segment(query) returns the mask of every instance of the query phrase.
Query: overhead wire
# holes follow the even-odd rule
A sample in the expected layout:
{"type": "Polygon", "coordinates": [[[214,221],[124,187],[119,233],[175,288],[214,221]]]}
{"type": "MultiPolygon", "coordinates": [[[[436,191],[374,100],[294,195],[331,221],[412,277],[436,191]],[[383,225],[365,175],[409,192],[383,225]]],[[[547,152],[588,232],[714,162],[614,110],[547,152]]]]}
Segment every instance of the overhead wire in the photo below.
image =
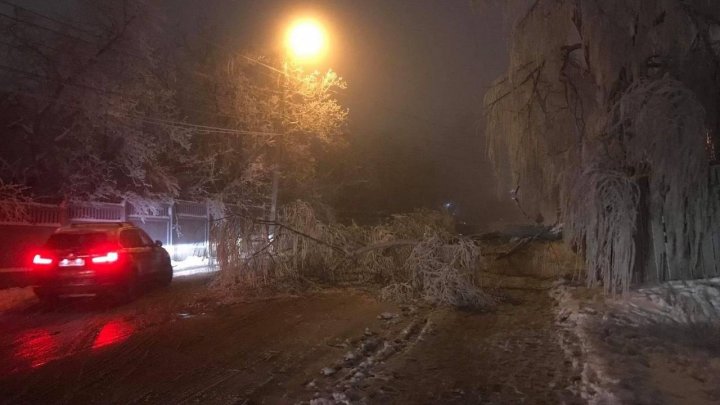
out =
{"type": "MultiPolygon", "coordinates": [[[[136,119],[150,124],[161,125],[170,125],[187,129],[196,129],[200,132],[219,133],[243,135],[279,136],[284,134],[264,131],[240,130],[231,128],[211,126],[172,120],[161,118],[138,115],[122,114],[114,114],[122,117],[136,119]]],[[[89,90],[101,95],[108,94],[125,97],[125,101],[138,102],[137,100],[131,99],[128,95],[108,90],[70,82],[65,82],[64,84],[89,90]]],[[[0,70],[5,70],[13,73],[22,75],[34,79],[53,80],[55,79],[3,65],[0,65],[0,70]]],[[[36,96],[39,98],[44,98],[49,100],[58,102],[59,101],[48,97],[36,96]]],[[[27,92],[21,92],[27,94],[27,92]]]]}
{"type": "Polygon", "coordinates": [[[78,32],[81,32],[97,38],[98,34],[89,30],[81,28],[67,22],[60,20],[54,18],[44,14],[38,12],[8,1],[6,0],[0,0],[0,4],[4,4],[17,9],[22,10],[28,13],[55,23],[72,29],[78,32]]]}
{"type": "Polygon", "coordinates": [[[0,65],[0,70],[4,70],[13,73],[29,77],[33,79],[53,81],[65,85],[67,85],[93,91],[106,93],[121,96],[126,96],[122,93],[113,91],[112,90],[102,89],[87,85],[68,81],[60,81],[47,76],[41,75],[31,72],[24,70],[19,69],[4,65],[0,65]]]}
{"type": "MultiPolygon", "coordinates": [[[[60,31],[32,22],[25,20],[0,12],[0,17],[13,21],[17,23],[23,24],[37,28],[63,37],[92,46],[96,46],[97,44],[93,42],[83,38],[79,37],[60,31]]],[[[142,56],[132,53],[116,49],[109,49],[108,51],[126,55],[129,56],[140,59],[146,59],[142,56]]]]}
{"type": "MultiPolygon", "coordinates": [[[[60,81],[50,77],[0,64],[0,70],[4,70],[9,72],[27,77],[31,79],[51,81],[92,91],[98,94],[109,94],[121,97],[130,102],[139,103],[139,101],[134,99],[133,96],[111,90],[99,88],[80,83],[60,81]]],[[[239,134],[260,135],[281,135],[278,133],[273,133],[265,131],[256,131],[238,130],[230,128],[225,128],[226,132],[239,134]]],[[[204,114],[210,114],[231,119],[236,118],[229,115],[203,110],[199,110],[187,108],[183,108],[184,111],[189,111],[204,114]]],[[[220,132],[221,127],[211,126],[192,123],[182,123],[199,129],[205,129],[212,128],[215,132],[220,132]]]]}
{"type": "MultiPolygon", "coordinates": [[[[224,134],[247,135],[257,135],[278,136],[284,134],[271,132],[261,131],[239,130],[235,129],[202,125],[187,123],[187,122],[162,119],[134,114],[123,114],[110,112],[108,115],[121,118],[127,118],[136,120],[150,124],[160,125],[185,129],[192,128],[201,133],[215,133],[224,134]]],[[[51,100],[63,105],[66,105],[75,108],[85,110],[81,105],[60,100],[56,100],[50,97],[37,95],[33,93],[16,90],[9,90],[14,94],[21,94],[25,96],[41,100],[51,100]]]]}

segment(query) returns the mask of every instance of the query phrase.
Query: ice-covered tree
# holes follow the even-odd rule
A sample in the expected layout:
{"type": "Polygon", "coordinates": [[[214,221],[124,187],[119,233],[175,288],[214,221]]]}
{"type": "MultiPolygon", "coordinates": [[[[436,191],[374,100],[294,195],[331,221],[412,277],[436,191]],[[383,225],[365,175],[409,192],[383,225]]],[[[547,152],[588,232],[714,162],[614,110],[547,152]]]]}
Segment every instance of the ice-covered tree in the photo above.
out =
{"type": "Polygon", "coordinates": [[[216,44],[206,58],[189,63],[194,89],[181,91],[182,97],[192,100],[198,99],[217,107],[212,114],[199,114],[207,122],[233,130],[239,133],[207,134],[197,145],[204,157],[203,164],[197,166],[197,184],[202,184],[205,192],[222,200],[250,208],[267,205],[273,173],[278,168],[283,177],[283,195],[290,199],[301,197],[306,199],[311,198],[317,178],[315,171],[317,159],[327,151],[341,145],[348,114],[348,110],[340,105],[336,95],[346,87],[344,80],[331,70],[324,73],[304,70],[299,66],[274,58],[243,50],[238,51],[211,41],[195,39],[200,45],[210,43],[216,44]]]}
{"type": "Polygon", "coordinates": [[[542,212],[546,218],[556,217],[565,224],[566,239],[586,257],[589,284],[602,283],[608,291],[626,290],[633,281],[656,281],[712,275],[719,270],[702,255],[710,233],[717,230],[717,191],[708,187],[709,150],[717,142],[720,126],[720,8],[713,0],[567,0],[555,1],[537,0],[530,3],[514,24],[508,75],[498,80],[486,96],[488,149],[501,174],[505,192],[511,188],[528,212],[542,212]]]}

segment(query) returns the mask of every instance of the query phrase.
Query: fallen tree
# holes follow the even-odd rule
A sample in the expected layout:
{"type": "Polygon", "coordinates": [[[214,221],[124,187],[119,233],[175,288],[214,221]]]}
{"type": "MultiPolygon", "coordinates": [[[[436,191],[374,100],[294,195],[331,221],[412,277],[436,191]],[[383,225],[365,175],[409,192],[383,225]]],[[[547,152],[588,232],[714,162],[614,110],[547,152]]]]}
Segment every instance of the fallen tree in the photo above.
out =
{"type": "Polygon", "coordinates": [[[379,288],[381,297],[388,300],[402,301],[421,300],[432,304],[479,308],[488,308],[494,304],[494,299],[479,288],[473,275],[481,266],[480,247],[471,240],[459,238],[454,234],[452,220],[447,215],[431,211],[420,211],[404,215],[395,215],[382,225],[370,226],[346,225],[319,220],[309,204],[298,201],[283,208],[277,221],[256,220],[239,216],[230,216],[217,224],[214,234],[220,271],[217,283],[218,288],[273,288],[295,286],[305,283],[338,285],[343,284],[373,285],[379,288]]]}

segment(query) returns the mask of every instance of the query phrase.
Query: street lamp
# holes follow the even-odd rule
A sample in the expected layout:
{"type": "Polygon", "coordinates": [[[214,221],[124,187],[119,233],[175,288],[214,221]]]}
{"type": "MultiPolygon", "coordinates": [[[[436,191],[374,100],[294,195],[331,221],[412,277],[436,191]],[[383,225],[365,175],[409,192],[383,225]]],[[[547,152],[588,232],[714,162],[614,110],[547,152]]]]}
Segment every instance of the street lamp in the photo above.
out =
{"type": "Polygon", "coordinates": [[[305,62],[310,60],[319,58],[324,52],[327,46],[327,37],[323,26],[317,21],[310,19],[302,19],[294,22],[288,29],[286,39],[286,45],[289,55],[299,62],[305,62]]]}

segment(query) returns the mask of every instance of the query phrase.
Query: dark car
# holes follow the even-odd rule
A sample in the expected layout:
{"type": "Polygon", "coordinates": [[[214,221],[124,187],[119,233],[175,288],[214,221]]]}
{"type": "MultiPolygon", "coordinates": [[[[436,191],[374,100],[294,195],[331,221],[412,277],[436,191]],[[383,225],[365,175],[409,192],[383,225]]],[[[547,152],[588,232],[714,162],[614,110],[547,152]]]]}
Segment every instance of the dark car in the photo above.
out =
{"type": "Polygon", "coordinates": [[[44,302],[53,302],[62,297],[70,297],[108,295],[131,301],[141,289],[154,283],[169,285],[172,279],[173,271],[169,255],[160,242],[154,241],[141,229],[131,223],[123,222],[91,223],[75,224],[59,228],[50,237],[42,249],[33,255],[32,264],[32,276],[35,294],[44,302]]]}

